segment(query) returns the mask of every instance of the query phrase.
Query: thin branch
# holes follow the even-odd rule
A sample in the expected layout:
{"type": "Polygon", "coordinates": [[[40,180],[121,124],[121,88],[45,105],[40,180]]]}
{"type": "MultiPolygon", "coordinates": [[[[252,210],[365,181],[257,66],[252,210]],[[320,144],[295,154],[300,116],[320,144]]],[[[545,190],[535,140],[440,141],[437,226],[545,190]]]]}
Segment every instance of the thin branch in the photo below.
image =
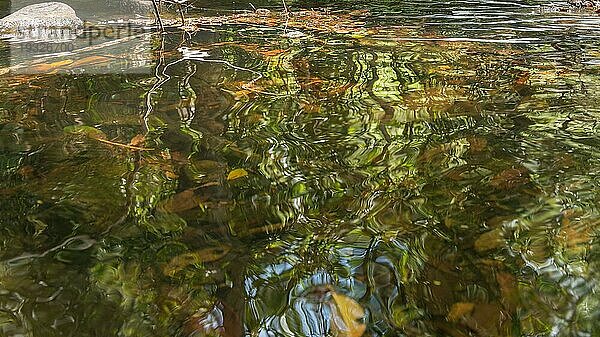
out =
{"type": "Polygon", "coordinates": [[[288,15],[289,15],[289,10],[285,0],[282,0],[283,5],[285,14],[288,15]]]}
{"type": "Polygon", "coordinates": [[[140,151],[152,151],[155,149],[151,148],[147,148],[141,147],[125,144],[114,142],[107,140],[99,138],[93,138],[100,142],[110,145],[121,147],[133,150],[140,151]]]}
{"type": "Polygon", "coordinates": [[[185,26],[185,17],[183,11],[183,7],[181,1],[178,1],[177,4],[177,9],[180,15],[181,20],[182,22],[182,26],[185,26]]]}
{"type": "Polygon", "coordinates": [[[164,30],[164,28],[162,20],[160,13],[158,3],[157,5],[157,0],[152,0],[153,8],[154,8],[155,16],[159,25],[159,28],[162,33],[164,30]]]}

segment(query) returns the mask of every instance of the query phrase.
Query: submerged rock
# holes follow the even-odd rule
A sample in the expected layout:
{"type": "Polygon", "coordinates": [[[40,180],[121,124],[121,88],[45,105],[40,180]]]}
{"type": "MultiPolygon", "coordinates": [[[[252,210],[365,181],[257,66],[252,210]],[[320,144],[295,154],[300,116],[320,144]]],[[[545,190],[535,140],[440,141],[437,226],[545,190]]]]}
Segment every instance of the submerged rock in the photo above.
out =
{"type": "Polygon", "coordinates": [[[0,35],[26,39],[57,40],[63,40],[75,37],[77,33],[83,26],[83,21],[76,14],[73,8],[63,3],[57,2],[46,2],[25,7],[4,18],[0,19],[0,35]]]}

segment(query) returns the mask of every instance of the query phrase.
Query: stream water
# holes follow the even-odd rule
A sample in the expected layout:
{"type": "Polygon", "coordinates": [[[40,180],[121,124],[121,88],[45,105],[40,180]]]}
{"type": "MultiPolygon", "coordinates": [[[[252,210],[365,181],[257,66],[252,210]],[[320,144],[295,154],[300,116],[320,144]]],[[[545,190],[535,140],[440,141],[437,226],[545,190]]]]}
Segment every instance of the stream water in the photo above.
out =
{"type": "Polygon", "coordinates": [[[565,2],[513,1],[372,1],[288,3],[294,14],[282,22],[275,4],[253,3],[272,12],[233,20],[217,18],[250,5],[198,3],[186,16],[194,29],[169,28],[163,35],[144,27],[121,26],[124,36],[107,35],[106,26],[96,25],[61,51],[36,42],[0,41],[0,305],[0,336],[342,336],[600,336],[600,242],[596,239],[600,224],[600,16],[592,11],[572,11],[565,2]]]}

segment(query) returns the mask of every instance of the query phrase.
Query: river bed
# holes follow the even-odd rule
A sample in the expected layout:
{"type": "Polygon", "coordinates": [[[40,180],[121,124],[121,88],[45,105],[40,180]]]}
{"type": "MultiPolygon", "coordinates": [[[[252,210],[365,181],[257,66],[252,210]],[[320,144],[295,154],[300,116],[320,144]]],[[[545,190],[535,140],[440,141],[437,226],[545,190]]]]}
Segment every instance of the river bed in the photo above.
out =
{"type": "Polygon", "coordinates": [[[123,27],[123,36],[106,35],[106,21],[87,30],[102,33],[91,44],[90,33],[71,41],[73,50],[44,52],[20,40],[0,43],[0,333],[4,336],[345,336],[596,336],[600,330],[599,280],[600,174],[600,16],[593,11],[573,10],[564,2],[434,1],[391,2],[377,1],[290,3],[291,17],[280,12],[279,3],[257,3],[253,6],[271,10],[254,13],[248,5],[197,3],[182,29],[174,12],[162,34],[144,24],[123,27]]]}

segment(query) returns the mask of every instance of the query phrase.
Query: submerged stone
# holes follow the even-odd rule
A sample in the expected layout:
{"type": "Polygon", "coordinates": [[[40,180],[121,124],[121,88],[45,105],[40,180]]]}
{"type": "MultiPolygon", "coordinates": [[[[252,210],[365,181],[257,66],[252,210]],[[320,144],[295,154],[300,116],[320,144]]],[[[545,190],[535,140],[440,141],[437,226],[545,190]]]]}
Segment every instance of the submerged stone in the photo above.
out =
{"type": "Polygon", "coordinates": [[[46,2],[25,7],[4,18],[0,19],[0,35],[13,37],[21,39],[50,40],[62,40],[74,38],[79,30],[83,27],[83,21],[77,17],[76,12],[69,6],[63,3],[57,2],[46,2]]]}

